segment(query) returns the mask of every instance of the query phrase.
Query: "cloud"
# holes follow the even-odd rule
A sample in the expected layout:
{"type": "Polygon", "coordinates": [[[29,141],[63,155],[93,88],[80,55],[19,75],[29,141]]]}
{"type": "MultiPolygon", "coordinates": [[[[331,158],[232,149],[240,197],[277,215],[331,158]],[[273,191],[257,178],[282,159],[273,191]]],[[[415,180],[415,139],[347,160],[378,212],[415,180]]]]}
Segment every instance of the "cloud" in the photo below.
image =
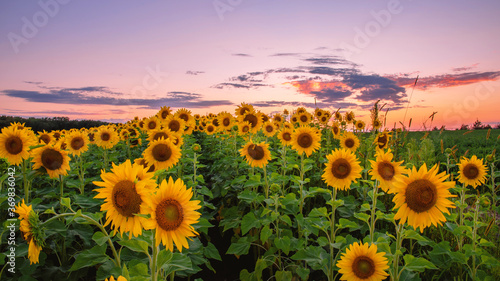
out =
{"type": "MultiPolygon", "coordinates": [[[[415,87],[422,90],[426,90],[432,87],[443,88],[467,85],[484,81],[493,81],[497,80],[500,76],[500,71],[492,71],[488,72],[469,72],[454,74],[446,74],[423,77],[419,77],[417,83],[415,87]]],[[[395,81],[399,86],[406,87],[413,87],[416,78],[410,78],[405,76],[401,77],[389,76],[385,76],[395,81]]]]}
{"type": "Polygon", "coordinates": [[[476,63],[470,66],[468,66],[452,68],[453,71],[458,72],[467,71],[471,70],[475,68],[480,64],[478,63],[476,63]]]}
{"type": "MultiPolygon", "coordinates": [[[[182,92],[168,92],[165,97],[148,99],[132,98],[121,98],[110,96],[97,96],[89,94],[95,87],[84,87],[80,88],[62,88],[55,90],[51,90],[47,92],[19,90],[10,89],[1,91],[4,95],[11,97],[24,99],[25,101],[32,102],[83,105],[81,104],[103,105],[126,106],[143,106],[143,108],[156,109],[162,105],[167,105],[173,107],[179,107],[200,108],[221,105],[232,105],[233,103],[228,100],[203,100],[201,95],[196,93],[182,92]]],[[[98,87],[101,92],[107,93],[112,92],[105,87],[98,87]]]]}
{"type": "Polygon", "coordinates": [[[353,65],[357,65],[352,62],[345,59],[339,56],[320,56],[318,57],[312,57],[303,59],[303,61],[314,64],[315,65],[346,65],[344,64],[353,65]]]}
{"type": "Polygon", "coordinates": [[[274,53],[276,54],[268,55],[273,57],[288,56],[299,56],[302,54],[300,53],[274,53]]]}
{"type": "Polygon", "coordinates": [[[252,55],[244,53],[234,53],[236,54],[232,54],[232,56],[247,57],[252,57],[252,55]]]}
{"type": "Polygon", "coordinates": [[[186,71],[186,74],[189,75],[197,75],[205,73],[204,71],[193,71],[190,70],[186,71]]]}

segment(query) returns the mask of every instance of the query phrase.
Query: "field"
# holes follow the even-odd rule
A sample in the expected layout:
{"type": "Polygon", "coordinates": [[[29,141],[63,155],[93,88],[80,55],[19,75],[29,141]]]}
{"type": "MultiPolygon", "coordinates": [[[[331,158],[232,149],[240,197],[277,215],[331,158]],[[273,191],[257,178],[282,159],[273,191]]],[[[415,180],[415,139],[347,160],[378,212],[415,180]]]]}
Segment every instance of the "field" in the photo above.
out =
{"type": "Polygon", "coordinates": [[[167,280],[273,280],[396,280],[500,280],[500,212],[499,195],[500,161],[495,155],[500,145],[500,129],[464,131],[430,131],[384,130],[375,110],[370,125],[356,120],[354,113],[337,114],[321,110],[309,112],[302,108],[272,116],[255,111],[251,105],[241,104],[234,114],[224,113],[197,116],[184,109],[173,112],[164,107],[154,116],[125,123],[75,130],[58,130],[36,133],[19,123],[3,128],[0,137],[1,231],[0,280],[112,280],[167,280]]]}

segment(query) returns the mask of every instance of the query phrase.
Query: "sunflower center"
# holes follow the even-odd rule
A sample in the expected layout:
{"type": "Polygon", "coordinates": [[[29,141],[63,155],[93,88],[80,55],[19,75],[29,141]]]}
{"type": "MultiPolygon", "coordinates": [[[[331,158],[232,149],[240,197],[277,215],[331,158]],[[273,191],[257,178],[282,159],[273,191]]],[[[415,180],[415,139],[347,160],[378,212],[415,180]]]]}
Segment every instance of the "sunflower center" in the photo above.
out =
{"type": "Polygon", "coordinates": [[[392,164],[386,161],[379,163],[378,168],[377,170],[379,175],[385,180],[390,181],[394,177],[395,171],[395,170],[392,164]]]}
{"type": "Polygon", "coordinates": [[[297,141],[297,143],[303,148],[307,148],[311,146],[313,142],[313,140],[312,136],[308,133],[302,133],[298,136],[297,141]]]}
{"type": "Polygon", "coordinates": [[[277,116],[273,119],[277,122],[281,122],[282,121],[281,117],[277,116]]]}
{"type": "MultiPolygon", "coordinates": [[[[148,124],[148,128],[151,129],[157,128],[156,127],[156,123],[154,122],[149,122],[148,124]]],[[[163,117],[163,114],[162,115],[163,117]]]]}
{"type": "Polygon", "coordinates": [[[17,136],[10,136],[5,142],[5,149],[10,153],[8,154],[16,155],[20,153],[22,151],[23,147],[23,143],[21,139],[17,136]]]}
{"type": "Polygon", "coordinates": [[[261,160],[264,156],[265,155],[264,151],[262,147],[257,145],[252,145],[248,147],[248,154],[255,160],[261,160]]]}
{"type": "Polygon", "coordinates": [[[105,133],[102,133],[100,137],[101,139],[101,140],[105,141],[109,141],[111,137],[109,133],[107,132],[103,132],[105,133]]]}
{"type": "Polygon", "coordinates": [[[169,129],[175,132],[179,131],[180,127],[180,123],[176,120],[171,120],[173,121],[169,122],[169,126],[168,124],[169,129]]]}
{"type": "Polygon", "coordinates": [[[170,113],[166,110],[162,111],[161,115],[162,119],[166,119],[169,114],[170,113]]]}
{"type": "Polygon", "coordinates": [[[338,158],[340,159],[335,160],[332,165],[331,171],[334,176],[339,179],[343,179],[349,176],[349,175],[351,171],[351,166],[350,164],[347,160],[343,158],[338,158]]]}
{"type": "Polygon", "coordinates": [[[213,119],[212,124],[215,126],[219,126],[220,125],[218,119],[214,118],[216,119],[213,119]]]}
{"type": "Polygon", "coordinates": [[[269,125],[267,126],[266,126],[265,130],[269,133],[273,132],[274,128],[273,126],[269,125]]]}
{"type": "Polygon", "coordinates": [[[165,140],[166,138],[167,140],[168,136],[165,132],[159,132],[155,133],[155,134],[153,138],[153,140],[157,140],[161,138],[162,136],[165,140]]]}
{"type": "Polygon", "coordinates": [[[226,127],[230,125],[230,121],[229,118],[224,118],[223,121],[223,125],[226,127]]]}
{"type": "Polygon", "coordinates": [[[158,204],[156,210],[156,219],[159,226],[163,229],[167,231],[171,231],[175,230],[180,226],[184,219],[184,211],[182,206],[177,200],[173,199],[165,199],[158,204]]]}
{"type": "Polygon", "coordinates": [[[171,158],[172,152],[172,151],[168,145],[160,143],[160,144],[155,145],[152,151],[152,156],[153,154],[154,159],[161,162],[166,161],[171,158]]]}
{"type": "Polygon", "coordinates": [[[208,132],[213,132],[215,128],[213,127],[215,126],[208,126],[207,129],[208,132]]]}
{"type": "Polygon", "coordinates": [[[300,118],[301,122],[305,122],[304,123],[308,121],[308,119],[306,115],[301,115],[300,118]]]}
{"type": "Polygon", "coordinates": [[[435,204],[437,200],[437,189],[433,183],[426,179],[418,179],[408,184],[405,194],[407,204],[410,209],[418,213],[424,212],[432,208],[435,204]]]}
{"type": "Polygon", "coordinates": [[[379,137],[377,143],[378,141],[379,148],[383,148],[386,144],[388,140],[387,141],[387,137],[388,136],[384,135],[379,137]]]}
{"type": "Polygon", "coordinates": [[[285,132],[282,136],[285,141],[290,141],[291,139],[291,134],[289,132],[285,132]]]}
{"type": "Polygon", "coordinates": [[[50,136],[47,135],[47,134],[43,134],[45,135],[40,136],[40,140],[44,142],[46,144],[48,144],[50,141],[50,136]]]}
{"type": "Polygon", "coordinates": [[[248,110],[249,112],[249,109],[245,107],[242,107],[239,111],[240,115],[244,115],[248,110]]]}
{"type": "Polygon", "coordinates": [[[371,276],[375,273],[375,265],[374,261],[370,258],[365,256],[358,256],[354,261],[352,264],[352,270],[353,272],[358,278],[365,279],[371,276]]]}
{"type": "Polygon", "coordinates": [[[339,128],[337,127],[333,127],[333,132],[335,135],[339,134],[339,128]]]}
{"type": "Polygon", "coordinates": [[[184,113],[183,113],[179,115],[179,119],[180,118],[187,122],[189,119],[188,115],[184,113]]]}
{"type": "Polygon", "coordinates": [[[473,164],[469,163],[463,169],[463,175],[467,178],[471,180],[475,179],[477,178],[479,174],[479,170],[477,166],[473,164]]]}
{"type": "Polygon", "coordinates": [[[62,166],[63,162],[63,158],[62,154],[58,151],[54,149],[50,148],[43,150],[41,157],[41,161],[44,167],[49,170],[56,170],[60,168],[62,166]]]}
{"type": "Polygon", "coordinates": [[[249,126],[245,126],[242,128],[242,132],[246,133],[247,132],[249,131],[249,126]]]}
{"type": "Polygon", "coordinates": [[[351,138],[347,138],[349,139],[346,139],[344,143],[347,148],[353,148],[355,144],[355,141],[351,138]]]}
{"type": "Polygon", "coordinates": [[[91,142],[94,141],[94,133],[89,133],[88,135],[89,139],[91,142]]]}
{"type": "Polygon", "coordinates": [[[131,217],[135,214],[140,213],[140,205],[142,202],[140,195],[136,192],[135,185],[132,181],[128,180],[122,180],[117,183],[114,187],[112,193],[112,200],[113,204],[118,212],[122,215],[126,217],[131,217]]]}
{"type": "Polygon", "coordinates": [[[84,141],[82,137],[76,137],[71,140],[71,144],[72,149],[77,150],[81,149],[84,145],[84,141]]]}
{"type": "Polygon", "coordinates": [[[258,120],[256,116],[252,114],[247,114],[244,119],[243,121],[248,121],[250,123],[252,127],[256,127],[256,126],[258,122],[258,120]]]}

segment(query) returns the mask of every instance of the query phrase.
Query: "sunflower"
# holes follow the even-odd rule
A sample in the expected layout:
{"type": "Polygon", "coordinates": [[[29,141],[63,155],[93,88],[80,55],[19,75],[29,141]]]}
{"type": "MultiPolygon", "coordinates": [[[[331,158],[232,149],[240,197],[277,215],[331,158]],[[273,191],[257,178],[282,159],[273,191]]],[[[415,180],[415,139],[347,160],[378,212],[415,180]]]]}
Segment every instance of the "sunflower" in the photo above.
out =
{"type": "Polygon", "coordinates": [[[128,280],[124,277],[120,275],[116,280],[112,275],[108,278],[110,279],[106,278],[105,281],[126,281],[128,280]]]}
{"type": "Polygon", "coordinates": [[[292,129],[294,129],[293,123],[292,125],[290,122],[284,122],[283,124],[283,128],[292,129]]]}
{"type": "Polygon", "coordinates": [[[323,111],[322,109],[316,108],[315,110],[315,114],[314,114],[317,119],[318,119],[319,121],[320,117],[322,117],[324,112],[323,111]]]}
{"type": "Polygon", "coordinates": [[[182,109],[178,109],[174,115],[176,117],[181,119],[185,121],[186,125],[189,124],[193,123],[195,122],[194,118],[191,114],[191,111],[185,108],[180,108],[182,109]]]}
{"type": "Polygon", "coordinates": [[[167,128],[163,128],[165,129],[158,129],[152,130],[148,132],[148,141],[150,142],[155,141],[161,138],[168,139],[172,137],[174,133],[167,128]]]}
{"type": "Polygon", "coordinates": [[[290,123],[295,124],[299,122],[299,115],[295,113],[295,114],[292,115],[290,119],[290,123]]]}
{"type": "Polygon", "coordinates": [[[201,115],[199,114],[194,114],[194,116],[193,116],[196,121],[200,120],[201,119],[201,115]]]}
{"type": "Polygon", "coordinates": [[[455,208],[455,205],[446,198],[455,196],[450,193],[449,189],[455,186],[455,181],[444,182],[447,177],[446,172],[438,173],[438,166],[434,165],[429,171],[424,163],[418,171],[414,166],[407,176],[398,176],[393,185],[393,189],[396,195],[393,199],[395,205],[394,209],[398,209],[394,219],[400,219],[400,224],[407,222],[416,229],[420,226],[420,232],[432,224],[436,226],[441,225],[446,219],[442,212],[449,214],[448,208],[455,208]]]}
{"type": "Polygon", "coordinates": [[[372,126],[374,130],[377,130],[381,128],[382,124],[378,118],[376,120],[375,118],[372,122],[372,126]]]}
{"type": "Polygon", "coordinates": [[[208,124],[205,129],[205,131],[207,134],[208,135],[214,135],[212,134],[216,133],[217,129],[213,124],[208,124]]]}
{"type": "Polygon", "coordinates": [[[268,121],[270,120],[268,119],[270,119],[268,115],[264,113],[259,114],[261,115],[261,118],[263,122],[264,123],[268,121]]]}
{"type": "Polygon", "coordinates": [[[179,160],[181,156],[181,149],[172,143],[171,140],[161,138],[158,140],[150,142],[148,147],[144,150],[143,155],[144,159],[150,164],[153,164],[157,170],[168,169],[175,165],[179,160]]]}
{"type": "Polygon", "coordinates": [[[360,146],[360,142],[357,136],[351,132],[344,132],[340,137],[340,145],[341,147],[352,151],[352,152],[356,152],[357,148],[360,146]]]}
{"type": "Polygon", "coordinates": [[[297,114],[297,120],[300,125],[308,125],[313,119],[313,115],[312,115],[308,112],[307,111],[297,114]]]}
{"type": "Polygon", "coordinates": [[[53,138],[52,134],[49,133],[44,130],[42,131],[44,132],[39,132],[38,135],[38,139],[40,144],[52,144],[50,143],[54,142],[54,138],[53,138]]]}
{"type": "Polygon", "coordinates": [[[250,129],[251,133],[255,133],[260,129],[262,125],[262,120],[260,112],[250,111],[248,112],[247,112],[243,115],[238,117],[238,119],[240,122],[244,122],[245,121],[250,123],[250,129]]]}
{"type": "Polygon", "coordinates": [[[20,229],[23,235],[23,237],[29,245],[28,250],[28,257],[30,261],[30,264],[39,263],[39,255],[41,251],[43,246],[45,246],[44,233],[43,229],[39,229],[40,221],[37,213],[34,212],[31,205],[29,206],[25,205],[24,198],[15,208],[14,212],[19,215],[20,223],[20,229]]]}
{"type": "Polygon", "coordinates": [[[377,180],[380,182],[380,186],[384,192],[390,192],[396,179],[404,173],[406,173],[406,169],[400,165],[404,162],[403,161],[397,162],[392,162],[393,156],[390,149],[386,152],[382,151],[378,151],[376,155],[376,161],[369,160],[372,168],[369,172],[373,180],[377,180]]]}
{"type": "Polygon", "coordinates": [[[250,141],[244,145],[242,149],[239,150],[241,155],[245,157],[249,165],[253,167],[264,167],[271,159],[271,154],[269,150],[269,145],[264,142],[257,144],[250,141]]]}
{"type": "Polygon", "coordinates": [[[245,113],[254,111],[253,105],[242,102],[240,106],[239,104],[235,110],[235,111],[236,116],[241,116],[245,115],[245,113]]]}
{"type": "Polygon", "coordinates": [[[306,108],[304,107],[299,107],[296,109],[296,112],[297,114],[301,114],[307,112],[306,108]]]}
{"type": "Polygon", "coordinates": [[[109,127],[103,126],[97,132],[94,136],[96,145],[103,148],[108,149],[112,148],[115,144],[119,142],[119,136],[115,129],[113,127],[109,127]]]}
{"type": "Polygon", "coordinates": [[[290,145],[292,144],[292,138],[293,130],[288,128],[284,128],[278,133],[278,137],[280,141],[283,146],[290,145]]]}
{"type": "Polygon", "coordinates": [[[230,131],[233,125],[233,116],[227,112],[221,112],[218,116],[217,118],[218,122],[220,125],[221,129],[225,130],[226,131],[230,131]]]}
{"type": "MultiPolygon", "coordinates": [[[[170,107],[165,106],[164,105],[156,115],[160,120],[166,120],[166,119],[170,114],[171,116],[171,111],[170,107]]],[[[152,129],[154,129],[153,127],[152,129]]]]}
{"type": "Polygon", "coordinates": [[[356,120],[355,122],[355,126],[358,131],[362,131],[365,127],[365,123],[364,122],[360,120],[356,120]]]}
{"type": "Polygon", "coordinates": [[[268,121],[264,123],[262,127],[262,130],[265,136],[270,137],[274,136],[276,133],[276,125],[273,123],[269,121],[268,121]]]}
{"type": "Polygon", "coordinates": [[[312,153],[312,152],[320,148],[321,144],[320,145],[321,138],[319,133],[317,129],[305,126],[300,126],[302,127],[297,128],[292,135],[292,148],[300,154],[304,153],[309,157],[312,153]]]}
{"type": "Polygon", "coordinates": [[[36,144],[34,140],[29,137],[26,130],[22,129],[18,129],[12,126],[10,127],[2,128],[2,132],[0,135],[0,158],[6,158],[11,165],[19,165],[24,159],[28,159],[30,156],[29,152],[29,147],[36,144]]]}
{"type": "Polygon", "coordinates": [[[193,132],[196,125],[195,125],[194,121],[191,123],[189,123],[185,126],[184,131],[182,134],[185,135],[191,135],[193,132]]]}
{"type": "Polygon", "coordinates": [[[384,252],[377,252],[378,248],[375,244],[369,245],[368,243],[362,244],[355,242],[348,247],[345,254],[343,253],[341,258],[336,265],[340,268],[338,272],[342,274],[340,280],[345,280],[360,281],[364,280],[375,281],[380,281],[385,280],[388,275],[386,271],[389,268],[387,258],[384,257],[386,253],[384,252]]]}
{"type": "Polygon", "coordinates": [[[334,138],[335,138],[339,139],[341,134],[341,130],[340,125],[338,122],[334,122],[332,125],[332,130],[331,128],[334,138]]]}
{"type": "Polygon", "coordinates": [[[378,150],[382,150],[388,147],[389,141],[391,137],[391,133],[385,131],[378,134],[374,141],[374,144],[376,144],[376,149],[378,150]]]}
{"type": "Polygon", "coordinates": [[[326,124],[327,124],[330,119],[330,115],[328,113],[324,112],[322,116],[318,118],[318,120],[320,123],[325,125],[326,124]]]}
{"type": "Polygon", "coordinates": [[[33,169],[35,170],[44,167],[51,178],[56,178],[60,175],[67,175],[67,173],[70,169],[69,163],[70,159],[67,152],[56,147],[48,145],[33,150],[33,159],[30,161],[34,162],[33,169]]]}
{"type": "Polygon", "coordinates": [[[178,117],[171,115],[167,117],[167,119],[163,122],[165,123],[165,127],[169,129],[174,132],[180,132],[182,133],[186,124],[186,122],[182,119],[178,117]]]}
{"type": "Polygon", "coordinates": [[[342,115],[339,111],[338,109],[334,114],[334,119],[338,121],[339,122],[341,122],[343,120],[342,115]]]}
{"type": "MultiPolygon", "coordinates": [[[[144,158],[136,158],[134,161],[135,164],[137,164],[141,165],[145,168],[147,168],[147,173],[152,173],[156,170],[155,169],[154,165],[150,165],[146,162],[144,158]]],[[[141,178],[139,174],[138,177],[140,179],[142,179],[142,176],[141,178]]]]}
{"type": "Polygon", "coordinates": [[[164,180],[160,184],[156,194],[151,197],[151,204],[149,210],[151,217],[144,224],[146,229],[155,229],[156,247],[161,243],[173,253],[174,248],[174,244],[181,253],[183,248],[189,249],[189,245],[186,238],[194,237],[198,234],[194,229],[192,225],[198,222],[201,214],[195,210],[202,208],[199,200],[191,200],[193,193],[191,188],[187,189],[184,183],[180,178],[175,181],[170,177],[168,181],[164,180]]]}
{"type": "Polygon", "coordinates": [[[345,121],[349,124],[354,122],[354,120],[355,116],[353,111],[348,111],[350,112],[346,112],[345,115],[345,121]]]}
{"type": "Polygon", "coordinates": [[[249,133],[251,129],[251,126],[249,122],[245,121],[246,122],[239,122],[238,125],[238,132],[241,136],[245,135],[249,133]]]}
{"type": "Polygon", "coordinates": [[[124,232],[129,232],[129,237],[136,237],[142,234],[145,219],[140,216],[136,216],[136,214],[146,214],[146,206],[151,205],[150,199],[150,194],[156,185],[155,181],[150,177],[138,180],[138,175],[147,171],[142,165],[136,164],[132,164],[130,160],[118,165],[112,164],[111,172],[101,171],[101,178],[104,181],[94,181],[93,183],[102,188],[94,189],[99,194],[93,197],[105,200],[101,207],[101,211],[106,211],[106,221],[105,226],[111,223],[111,226],[114,230],[115,234],[118,230],[122,236],[124,232]]]}
{"type": "Polygon", "coordinates": [[[486,167],[483,163],[483,159],[479,159],[474,155],[469,159],[465,157],[460,160],[460,164],[458,164],[459,172],[458,181],[466,185],[470,185],[474,188],[484,183],[486,179],[486,167]]]}
{"type": "Polygon", "coordinates": [[[143,130],[146,131],[154,130],[155,129],[159,129],[161,125],[160,124],[158,119],[156,116],[152,116],[154,117],[151,117],[144,122],[143,130]]]}
{"type": "Polygon", "coordinates": [[[355,155],[352,151],[343,148],[332,151],[332,154],[328,155],[327,156],[328,163],[325,163],[326,167],[322,176],[322,178],[328,185],[333,187],[338,190],[344,190],[349,189],[352,182],[356,183],[356,180],[361,177],[361,173],[362,169],[355,155]]]}
{"type": "Polygon", "coordinates": [[[82,152],[83,153],[88,150],[88,146],[89,140],[87,134],[83,133],[79,131],[75,131],[67,136],[65,139],[66,147],[69,151],[70,154],[76,155],[80,156],[82,152]]]}
{"type": "Polygon", "coordinates": [[[282,124],[284,121],[284,117],[279,113],[275,113],[277,114],[274,114],[272,119],[274,123],[282,124]]]}

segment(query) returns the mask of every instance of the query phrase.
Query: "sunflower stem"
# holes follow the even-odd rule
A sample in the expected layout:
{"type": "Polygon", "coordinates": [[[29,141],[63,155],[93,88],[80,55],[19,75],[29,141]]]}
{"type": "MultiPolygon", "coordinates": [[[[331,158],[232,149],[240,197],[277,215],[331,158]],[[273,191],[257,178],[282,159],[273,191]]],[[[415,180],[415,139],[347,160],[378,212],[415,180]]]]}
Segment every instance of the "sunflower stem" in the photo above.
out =
{"type": "Polygon", "coordinates": [[[23,184],[25,196],[25,203],[28,204],[29,200],[29,194],[30,192],[28,183],[26,175],[26,166],[27,164],[25,159],[23,159],[22,164],[22,166],[23,184]]]}
{"type": "Polygon", "coordinates": [[[157,258],[158,260],[158,247],[156,244],[156,231],[157,230],[153,231],[152,245],[152,249],[153,251],[152,256],[151,271],[152,281],[157,281],[158,279],[157,258]]]}
{"type": "Polygon", "coordinates": [[[78,174],[80,181],[80,192],[83,196],[84,192],[85,185],[84,180],[84,176],[83,159],[81,155],[76,157],[78,157],[79,170],[79,174],[78,174]]]}
{"type": "Polygon", "coordinates": [[[301,157],[300,176],[299,188],[300,194],[299,193],[300,198],[300,214],[302,214],[303,210],[304,199],[303,196],[303,190],[304,172],[304,153],[301,153],[301,157]]]}
{"type": "Polygon", "coordinates": [[[335,241],[335,236],[336,232],[334,228],[335,224],[335,218],[336,206],[335,204],[337,192],[336,188],[332,188],[331,199],[332,209],[330,223],[330,232],[331,230],[330,237],[329,245],[330,251],[330,268],[328,280],[334,280],[334,249],[333,245],[335,241]]]}
{"type": "Polygon", "coordinates": [[[108,162],[107,155],[107,149],[105,148],[103,148],[104,152],[103,150],[103,169],[106,170],[107,166],[107,160],[108,162]]]}
{"type": "MultiPolygon", "coordinates": [[[[286,169],[285,171],[286,165],[286,145],[283,145],[282,148],[282,168],[281,173],[284,179],[284,177],[286,173],[286,169]]],[[[282,191],[285,192],[285,181],[283,181],[282,187],[282,191]]]]}
{"type": "Polygon", "coordinates": [[[269,197],[269,186],[268,182],[267,173],[266,165],[265,164],[263,168],[265,183],[265,191],[266,199],[270,198],[269,197]]]}
{"type": "Polygon", "coordinates": [[[393,265],[392,280],[395,281],[399,281],[400,276],[399,267],[399,252],[401,252],[402,243],[403,237],[404,225],[402,224],[397,224],[396,227],[396,249],[394,254],[393,265]]]}
{"type": "Polygon", "coordinates": [[[371,211],[370,228],[370,239],[371,243],[374,243],[375,225],[376,220],[375,219],[375,215],[377,202],[378,184],[378,180],[376,180],[374,184],[373,194],[372,207],[371,211]]]}
{"type": "Polygon", "coordinates": [[[63,196],[64,188],[63,189],[64,181],[64,177],[61,175],[59,175],[60,187],[60,202],[61,210],[63,210],[62,200],[63,196]]]}
{"type": "Polygon", "coordinates": [[[194,152],[193,161],[193,197],[196,197],[196,193],[197,179],[197,154],[198,153],[194,152]]]}
{"type": "Polygon", "coordinates": [[[474,222],[472,236],[472,241],[473,253],[474,253],[472,257],[472,280],[476,280],[476,275],[477,271],[476,264],[476,249],[478,222],[479,205],[480,205],[479,199],[478,197],[475,203],[474,222]]]}
{"type": "MultiPolygon", "coordinates": [[[[460,195],[459,217],[459,227],[460,229],[463,225],[464,219],[464,212],[465,198],[466,188],[465,183],[463,183],[460,195]]],[[[460,252],[462,251],[463,237],[463,235],[461,234],[457,237],[458,243],[458,248],[460,252]]]]}

